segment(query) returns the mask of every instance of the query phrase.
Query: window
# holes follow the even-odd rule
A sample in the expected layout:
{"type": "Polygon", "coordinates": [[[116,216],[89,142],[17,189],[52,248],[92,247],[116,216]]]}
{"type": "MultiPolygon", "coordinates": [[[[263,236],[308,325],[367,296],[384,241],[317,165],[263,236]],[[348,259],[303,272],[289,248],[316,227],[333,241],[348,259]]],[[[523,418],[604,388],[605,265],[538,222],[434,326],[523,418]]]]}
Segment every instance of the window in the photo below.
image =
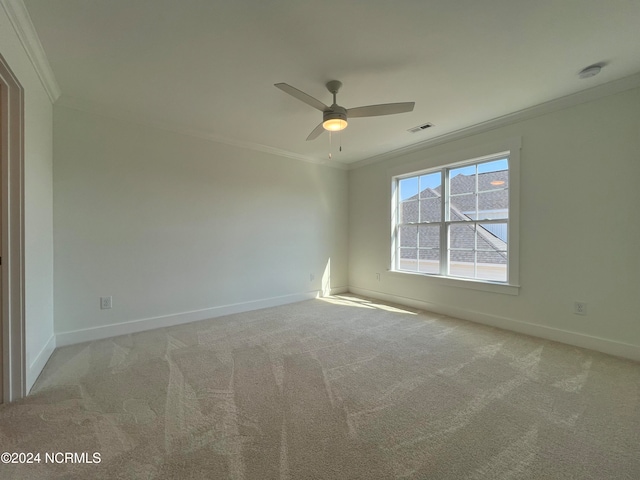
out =
{"type": "Polygon", "coordinates": [[[451,163],[435,168],[393,176],[393,225],[392,270],[426,275],[469,280],[487,283],[515,284],[517,272],[510,244],[511,211],[514,207],[510,188],[512,155],[509,151],[461,162],[451,163]]]}

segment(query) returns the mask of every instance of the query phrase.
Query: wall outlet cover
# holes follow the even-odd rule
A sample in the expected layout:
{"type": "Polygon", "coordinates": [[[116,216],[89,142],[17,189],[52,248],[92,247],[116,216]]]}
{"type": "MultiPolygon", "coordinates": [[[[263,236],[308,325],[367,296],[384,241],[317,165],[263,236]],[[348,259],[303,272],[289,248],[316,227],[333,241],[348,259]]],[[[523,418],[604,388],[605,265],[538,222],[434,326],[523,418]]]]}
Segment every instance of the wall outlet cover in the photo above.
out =
{"type": "Polygon", "coordinates": [[[112,296],[108,296],[106,297],[100,297],[100,308],[103,309],[111,309],[112,307],[112,296]]]}
{"type": "Polygon", "coordinates": [[[574,304],[574,314],[581,315],[587,315],[587,303],[583,302],[576,301],[574,304]]]}

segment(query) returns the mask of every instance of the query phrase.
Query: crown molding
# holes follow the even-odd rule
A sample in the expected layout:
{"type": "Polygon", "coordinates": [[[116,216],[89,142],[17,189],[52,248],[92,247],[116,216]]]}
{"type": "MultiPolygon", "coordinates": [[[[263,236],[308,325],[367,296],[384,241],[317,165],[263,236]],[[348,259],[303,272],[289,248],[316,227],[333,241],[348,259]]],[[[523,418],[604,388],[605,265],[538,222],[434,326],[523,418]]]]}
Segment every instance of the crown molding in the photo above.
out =
{"type": "Polygon", "coordinates": [[[0,2],[10,21],[18,38],[24,49],[42,84],[50,99],[51,103],[55,103],[61,95],[61,91],[52,70],[29,14],[22,0],[0,0],[0,2]]]}
{"type": "Polygon", "coordinates": [[[105,107],[95,103],[64,95],[56,102],[57,106],[116,120],[157,129],[222,144],[233,146],[238,148],[251,150],[305,162],[343,170],[348,170],[348,165],[334,161],[322,160],[294,153],[289,151],[251,142],[243,141],[218,135],[202,130],[188,128],[169,122],[160,122],[139,116],[133,113],[111,107],[105,107]]]}
{"type": "Polygon", "coordinates": [[[448,133],[417,143],[396,149],[349,164],[347,169],[354,170],[369,165],[377,163],[438,145],[446,143],[491,130],[517,122],[530,119],[584,103],[635,88],[640,87],[640,73],[629,76],[587,89],[502,116],[448,133]]]}

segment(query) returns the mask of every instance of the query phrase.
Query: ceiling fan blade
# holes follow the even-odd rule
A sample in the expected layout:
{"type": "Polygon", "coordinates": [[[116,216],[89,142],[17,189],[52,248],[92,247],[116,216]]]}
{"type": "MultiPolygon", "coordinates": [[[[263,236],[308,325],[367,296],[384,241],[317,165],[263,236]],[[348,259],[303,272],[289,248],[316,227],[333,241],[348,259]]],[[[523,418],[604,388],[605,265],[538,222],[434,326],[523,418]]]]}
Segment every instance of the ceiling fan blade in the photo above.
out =
{"type": "Polygon", "coordinates": [[[396,103],[373,105],[358,107],[346,110],[348,118],[367,117],[387,115],[410,112],[414,110],[415,102],[404,102],[400,103],[396,103]]]}
{"type": "Polygon", "coordinates": [[[278,83],[273,85],[278,88],[292,96],[317,109],[323,111],[329,108],[328,106],[311,96],[285,83],[278,83]]]}
{"type": "Polygon", "coordinates": [[[316,127],[315,127],[313,131],[309,134],[306,140],[308,141],[313,140],[319,136],[325,130],[322,123],[321,123],[316,127]]]}

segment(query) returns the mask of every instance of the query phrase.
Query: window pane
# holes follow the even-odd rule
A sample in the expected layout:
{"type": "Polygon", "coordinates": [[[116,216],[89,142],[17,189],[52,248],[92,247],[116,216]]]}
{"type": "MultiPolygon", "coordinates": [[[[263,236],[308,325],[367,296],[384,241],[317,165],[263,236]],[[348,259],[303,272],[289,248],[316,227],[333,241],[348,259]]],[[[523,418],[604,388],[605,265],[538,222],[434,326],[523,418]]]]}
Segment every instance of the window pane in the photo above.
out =
{"type": "Polygon", "coordinates": [[[450,225],[449,230],[449,249],[456,249],[475,250],[475,224],[463,225],[457,224],[459,225],[450,225]]]}
{"type": "MultiPolygon", "coordinates": [[[[481,224],[479,228],[485,229],[483,233],[481,229],[480,231],[485,235],[481,235],[480,238],[485,238],[492,239],[492,237],[497,237],[492,240],[493,243],[500,241],[504,243],[504,248],[499,248],[499,250],[506,250],[507,237],[508,231],[508,226],[506,222],[505,223],[501,223],[481,224]]],[[[478,245],[478,249],[484,249],[483,244],[479,242],[478,245]]]]}
{"type": "Polygon", "coordinates": [[[418,192],[418,177],[411,177],[399,181],[399,200],[402,201],[412,197],[417,196],[418,192]]]}
{"type": "Polygon", "coordinates": [[[470,278],[474,278],[475,273],[474,254],[473,252],[460,252],[456,251],[454,252],[450,252],[449,267],[449,275],[470,278]]]}
{"type": "Polygon", "coordinates": [[[450,225],[449,230],[449,274],[455,276],[461,276],[474,278],[475,272],[475,223],[468,225],[450,225]]]}
{"type": "Polygon", "coordinates": [[[418,222],[419,218],[418,211],[419,205],[418,200],[408,200],[400,203],[400,216],[399,223],[407,223],[418,222]]]}
{"type": "Polygon", "coordinates": [[[466,194],[450,197],[450,221],[463,221],[476,219],[476,194],[466,194]]]}
{"type": "Polygon", "coordinates": [[[418,227],[415,225],[406,225],[399,228],[400,241],[399,244],[398,267],[399,269],[404,270],[417,271],[418,267],[418,263],[417,259],[418,227]]]}
{"type": "Polygon", "coordinates": [[[449,184],[450,186],[449,191],[450,195],[455,195],[467,193],[475,193],[476,189],[476,166],[474,165],[459,168],[451,169],[449,175],[449,184]]]}
{"type": "Polygon", "coordinates": [[[399,246],[402,247],[408,247],[415,248],[417,247],[418,231],[418,225],[404,225],[399,228],[400,239],[399,246]]]}
{"type": "Polygon", "coordinates": [[[418,228],[418,247],[425,249],[439,249],[440,241],[440,225],[419,225],[418,228]]]}
{"type": "MultiPolygon", "coordinates": [[[[509,188],[509,170],[506,169],[506,161],[502,161],[498,162],[492,162],[484,165],[490,165],[497,163],[504,164],[504,169],[500,170],[493,170],[478,174],[478,190],[481,191],[499,190],[505,188],[509,188]]],[[[483,165],[480,165],[477,171],[482,172],[483,165]]]]}
{"type": "Polygon", "coordinates": [[[400,248],[399,263],[398,268],[402,270],[417,271],[418,269],[417,252],[417,248],[400,248]]]}
{"type": "Polygon", "coordinates": [[[440,225],[420,225],[418,228],[418,244],[419,248],[418,255],[418,271],[423,273],[436,274],[440,272],[440,225]]]}
{"type": "Polygon", "coordinates": [[[441,173],[439,172],[429,174],[420,176],[420,198],[428,198],[439,197],[441,194],[441,173]]]}
{"type": "Polygon", "coordinates": [[[485,252],[479,251],[477,254],[477,261],[476,278],[480,279],[503,282],[507,280],[507,275],[506,252],[485,252]]]}
{"type": "Polygon", "coordinates": [[[418,270],[423,273],[436,274],[440,272],[440,249],[419,249],[419,259],[418,270]]]}
{"type": "Polygon", "coordinates": [[[439,222],[441,219],[441,200],[438,196],[437,198],[426,198],[420,200],[420,222],[439,222]]]}
{"type": "Polygon", "coordinates": [[[477,244],[477,257],[476,278],[485,280],[507,282],[507,222],[495,224],[478,224],[476,244],[477,244]]]}
{"type": "Polygon", "coordinates": [[[507,248],[507,223],[498,223],[496,224],[478,224],[477,231],[476,248],[479,250],[497,252],[497,251],[506,252],[507,248]]]}
{"type": "Polygon", "coordinates": [[[508,218],[509,195],[507,189],[503,189],[481,193],[478,194],[478,219],[504,219],[508,218]]]}

